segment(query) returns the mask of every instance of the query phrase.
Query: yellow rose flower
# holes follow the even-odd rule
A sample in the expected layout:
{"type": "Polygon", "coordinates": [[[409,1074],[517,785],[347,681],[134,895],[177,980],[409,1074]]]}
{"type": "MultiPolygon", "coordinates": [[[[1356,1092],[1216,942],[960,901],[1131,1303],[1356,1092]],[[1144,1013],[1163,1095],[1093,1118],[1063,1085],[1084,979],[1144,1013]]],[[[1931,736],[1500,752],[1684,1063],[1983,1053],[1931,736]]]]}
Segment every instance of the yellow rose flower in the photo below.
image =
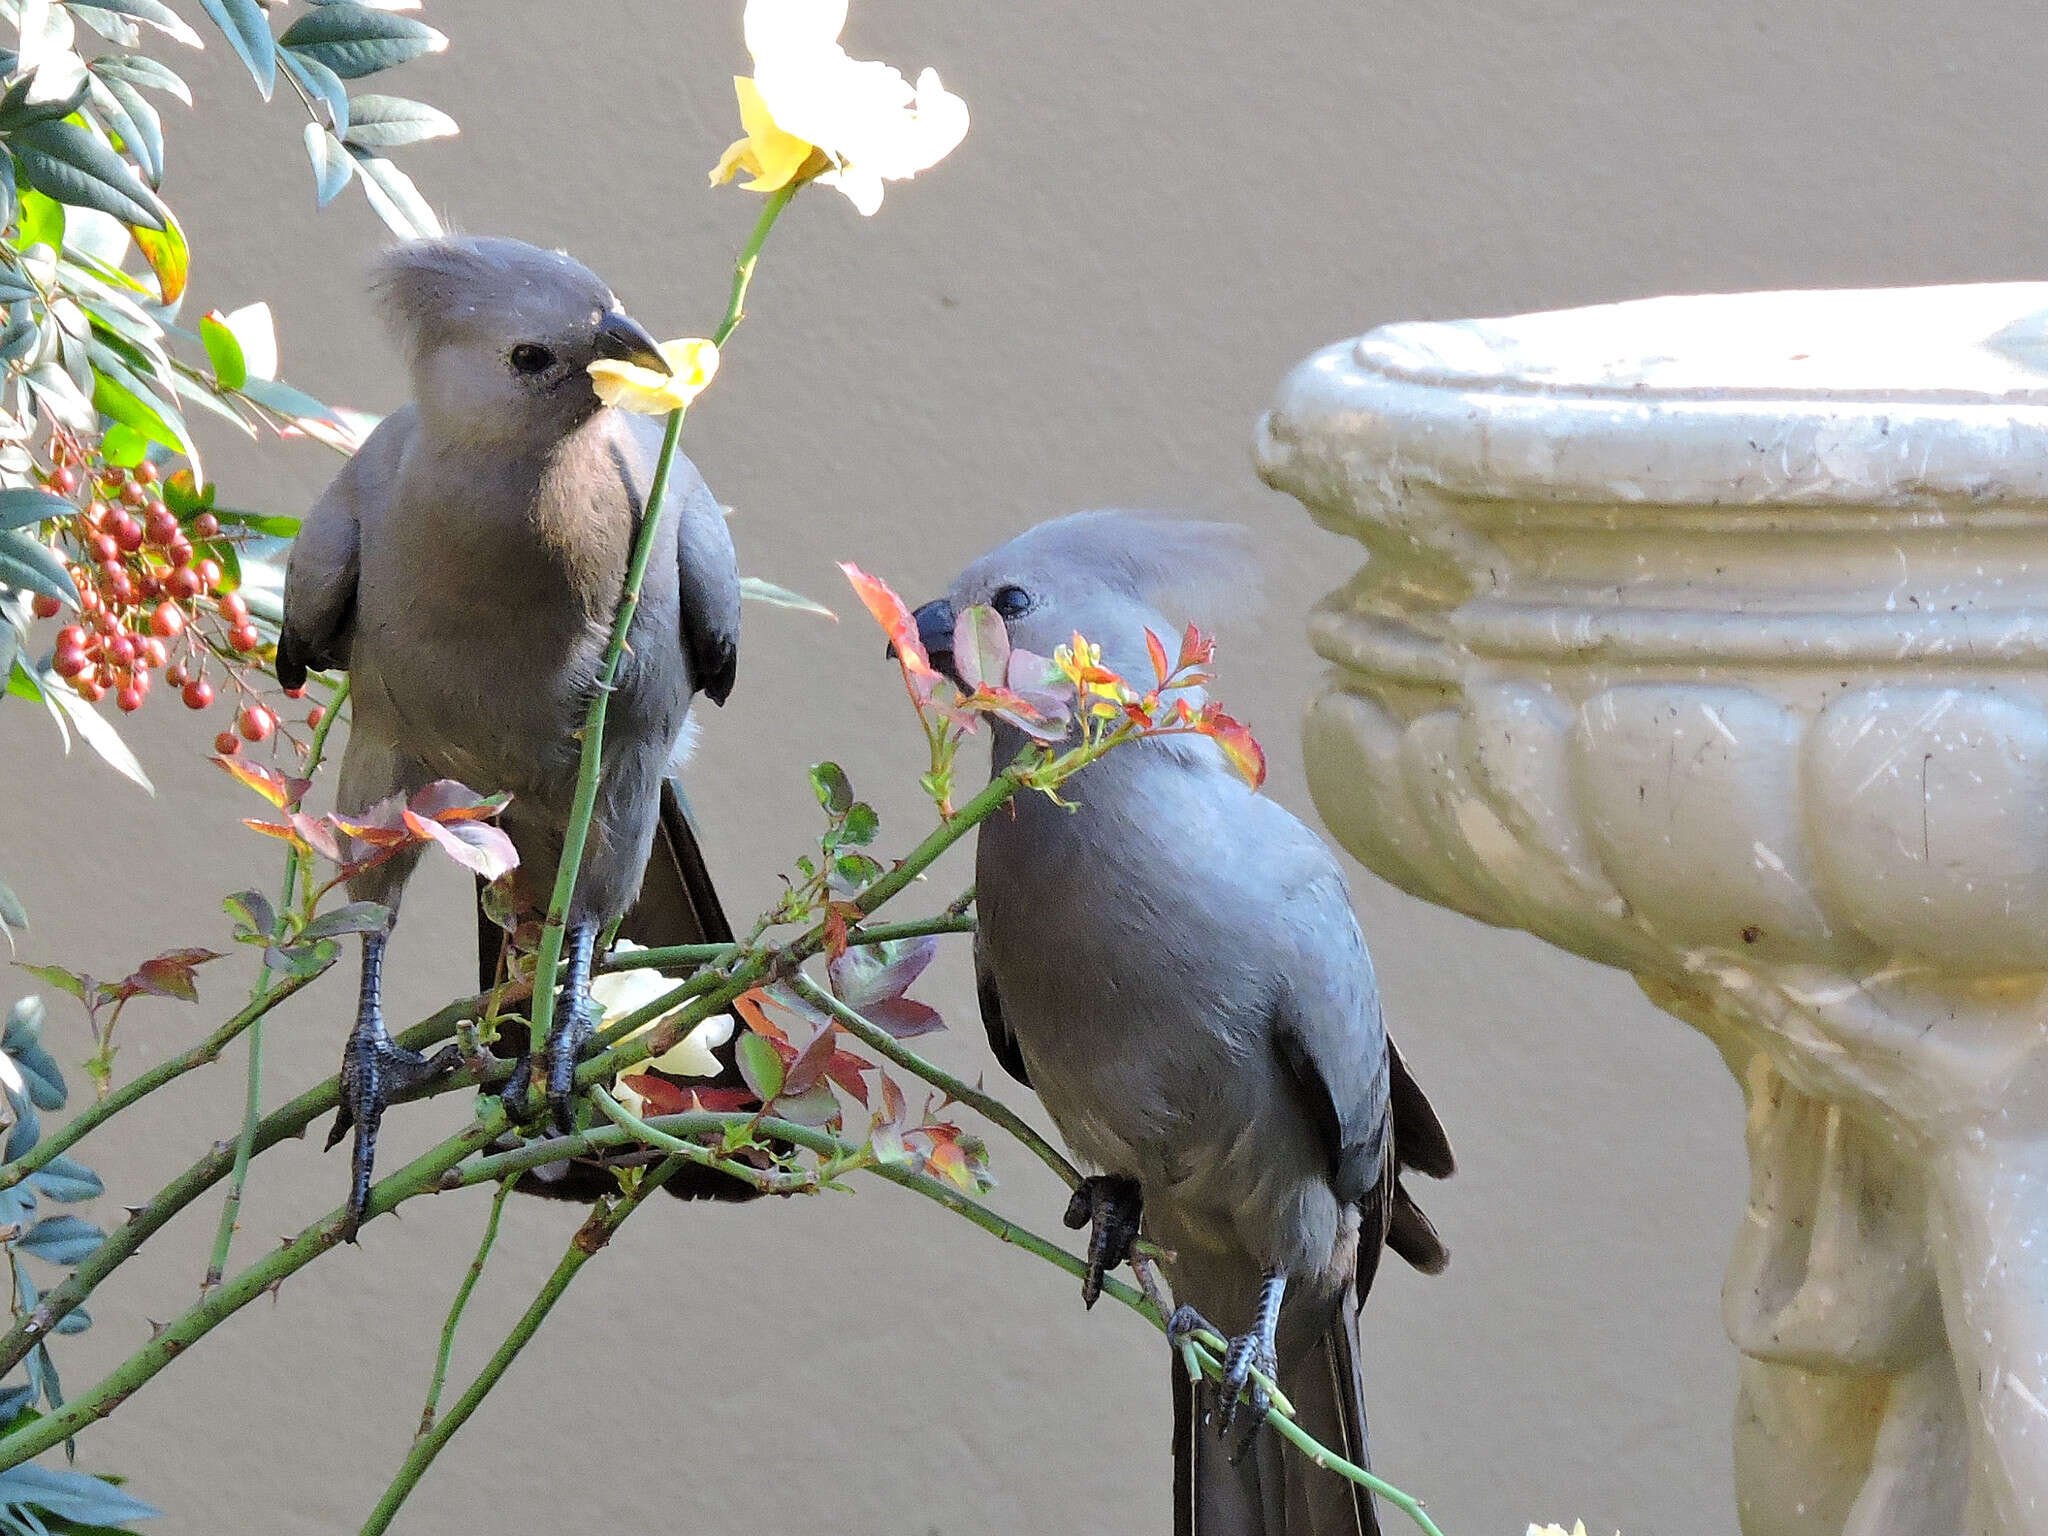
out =
{"type": "Polygon", "coordinates": [[[814,179],[842,190],[864,216],[881,206],[884,181],[908,179],[942,160],[964,137],[969,121],[965,101],[943,88],[935,71],[924,69],[914,87],[890,65],[850,58],[837,41],[847,16],[844,0],[749,0],[745,14],[745,37],[756,67],[753,80],[735,80],[746,136],[729,147],[710,176],[714,186],[746,171],[749,190],[775,191],[795,181],[814,179]]]}
{"type": "Polygon", "coordinates": [[[659,348],[671,371],[666,375],[638,364],[603,358],[587,365],[596,392],[605,404],[641,414],[664,415],[689,405],[714,378],[719,364],[719,349],[707,339],[684,338],[661,343],[659,348]]]}

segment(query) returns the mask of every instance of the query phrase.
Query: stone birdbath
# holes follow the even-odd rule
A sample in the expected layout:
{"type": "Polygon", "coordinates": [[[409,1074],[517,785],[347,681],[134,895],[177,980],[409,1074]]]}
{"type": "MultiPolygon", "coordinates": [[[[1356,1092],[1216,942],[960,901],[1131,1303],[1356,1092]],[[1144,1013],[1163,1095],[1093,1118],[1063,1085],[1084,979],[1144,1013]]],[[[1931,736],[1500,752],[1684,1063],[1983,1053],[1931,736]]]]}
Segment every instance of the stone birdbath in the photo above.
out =
{"type": "Polygon", "coordinates": [[[1368,556],[1311,620],[1312,644],[1331,667],[1303,727],[1311,791],[1328,826],[1370,869],[1415,895],[1629,971],[1654,1002],[1710,1036],[1745,1091],[1751,1192],[1723,1287],[1724,1326],[1743,1359],[1734,1429],[1739,1509],[1747,1536],[1941,1536],[2048,1532],[2048,283],[1676,297],[1505,319],[1393,325],[1315,354],[1292,372],[1259,433],[1260,470],[1368,556]]]}

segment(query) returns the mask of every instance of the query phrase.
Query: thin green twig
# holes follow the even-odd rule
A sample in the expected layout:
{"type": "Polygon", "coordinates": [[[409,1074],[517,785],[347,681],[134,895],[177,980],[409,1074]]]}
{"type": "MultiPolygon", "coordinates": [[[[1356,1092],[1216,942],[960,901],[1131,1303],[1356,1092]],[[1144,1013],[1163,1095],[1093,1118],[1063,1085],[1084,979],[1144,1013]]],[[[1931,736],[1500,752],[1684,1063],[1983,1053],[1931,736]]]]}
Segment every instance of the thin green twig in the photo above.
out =
{"type": "Polygon", "coordinates": [[[923,1058],[804,974],[798,972],[791,981],[801,997],[828,1014],[871,1049],[945,1092],[951,1098],[971,1107],[1022,1143],[1061,1178],[1070,1190],[1079,1186],[1083,1177],[1056,1147],[1001,1101],[923,1058]]]}
{"type": "MultiPolygon", "coordinates": [[[[236,1144],[235,1156],[210,1258],[201,1286],[202,1292],[221,1282],[238,1222],[256,1126],[260,1116],[263,1063],[263,1023],[260,1016],[249,1030],[244,1116],[236,1144]]],[[[326,711],[311,737],[303,776],[310,779],[318,772],[328,737],[350,693],[350,680],[345,676],[334,686],[326,711]]],[[[284,881],[273,938],[281,941],[292,918],[298,885],[303,877],[307,854],[295,841],[287,851],[284,881]]],[[[252,989],[252,1002],[269,993],[275,975],[265,959],[252,989]]]]}
{"type": "Polygon", "coordinates": [[[630,1195],[597,1208],[572,1239],[556,1269],[486,1365],[441,1421],[416,1438],[401,1466],[363,1526],[360,1536],[380,1536],[433,1460],[494,1387],[561,1298],[581,1268],[608,1244],[615,1232],[656,1190],[685,1165],[686,1159],[673,1156],[649,1171],[630,1195]]]}
{"type": "Polygon", "coordinates": [[[493,1197],[479,1247],[453,1298],[442,1329],[435,1364],[417,1433],[424,1436],[433,1429],[460,1321],[471,1295],[479,1281],[496,1241],[503,1208],[515,1185],[516,1180],[508,1179],[500,1183],[493,1197]]]}
{"type": "MultiPolygon", "coordinates": [[[[566,931],[597,801],[608,705],[638,609],[642,586],[662,522],[666,493],[686,411],[680,407],[669,414],[604,657],[583,721],[578,779],[536,960],[530,1036],[536,1050],[552,1038],[556,988],[566,931]]],[[[796,191],[794,184],[771,194],[737,262],[727,314],[711,340],[721,348],[743,318],[745,297],[759,254],[776,220],[796,191]]],[[[532,1090],[537,1099],[542,1090],[541,1073],[535,1072],[532,1090]]]]}

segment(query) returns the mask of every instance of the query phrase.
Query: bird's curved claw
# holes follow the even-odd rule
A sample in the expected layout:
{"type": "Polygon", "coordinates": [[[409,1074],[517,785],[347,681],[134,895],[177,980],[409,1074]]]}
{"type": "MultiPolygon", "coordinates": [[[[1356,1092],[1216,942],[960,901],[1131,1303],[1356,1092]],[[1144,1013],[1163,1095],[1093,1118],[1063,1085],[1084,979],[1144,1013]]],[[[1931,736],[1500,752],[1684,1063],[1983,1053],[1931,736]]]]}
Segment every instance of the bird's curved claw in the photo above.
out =
{"type": "Polygon", "coordinates": [[[1234,1464],[1249,1451],[1271,1405],[1271,1397],[1263,1384],[1251,1375],[1255,1369],[1270,1379],[1277,1375],[1277,1361],[1271,1344],[1255,1332],[1233,1337],[1223,1362],[1223,1374],[1219,1389],[1222,1404],[1219,1416],[1219,1435],[1228,1442],[1243,1416],[1243,1433],[1231,1457],[1234,1464]]]}
{"type": "Polygon", "coordinates": [[[450,1043],[429,1057],[394,1043],[380,1033],[351,1038],[345,1053],[341,1075],[342,1100],[324,1146],[330,1151],[352,1127],[355,1131],[350,1188],[343,1219],[341,1238],[352,1243],[365,1214],[374,1172],[376,1144],[383,1114],[392,1102],[451,1073],[463,1064],[460,1048],[450,1043]]]}
{"type": "Polygon", "coordinates": [[[1085,1178],[1075,1190],[1063,1220],[1070,1229],[1090,1228],[1090,1236],[1082,1292],[1085,1306],[1091,1309],[1100,1296],[1105,1273],[1128,1260],[1140,1231],[1142,1212],[1142,1191],[1136,1180],[1116,1175],[1096,1175],[1085,1178]]]}

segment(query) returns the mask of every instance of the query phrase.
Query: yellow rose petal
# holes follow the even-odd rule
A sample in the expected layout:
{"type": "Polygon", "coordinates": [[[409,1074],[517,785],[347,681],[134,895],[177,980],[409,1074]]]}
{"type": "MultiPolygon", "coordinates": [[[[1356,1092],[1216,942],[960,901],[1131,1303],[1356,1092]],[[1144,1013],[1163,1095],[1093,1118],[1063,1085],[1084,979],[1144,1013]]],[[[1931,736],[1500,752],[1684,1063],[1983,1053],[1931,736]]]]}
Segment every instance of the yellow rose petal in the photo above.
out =
{"type": "Polygon", "coordinates": [[[753,78],[733,78],[745,137],[729,146],[710,175],[714,187],[745,171],[751,178],[744,189],[773,193],[794,180],[813,154],[813,144],[783,130],[774,120],[753,78]]]}
{"type": "Polygon", "coordinates": [[[596,392],[604,404],[641,414],[664,415],[689,405],[714,378],[719,364],[718,350],[712,342],[697,338],[683,338],[659,344],[660,350],[672,371],[667,377],[650,368],[618,360],[602,359],[587,365],[596,392]]]}

